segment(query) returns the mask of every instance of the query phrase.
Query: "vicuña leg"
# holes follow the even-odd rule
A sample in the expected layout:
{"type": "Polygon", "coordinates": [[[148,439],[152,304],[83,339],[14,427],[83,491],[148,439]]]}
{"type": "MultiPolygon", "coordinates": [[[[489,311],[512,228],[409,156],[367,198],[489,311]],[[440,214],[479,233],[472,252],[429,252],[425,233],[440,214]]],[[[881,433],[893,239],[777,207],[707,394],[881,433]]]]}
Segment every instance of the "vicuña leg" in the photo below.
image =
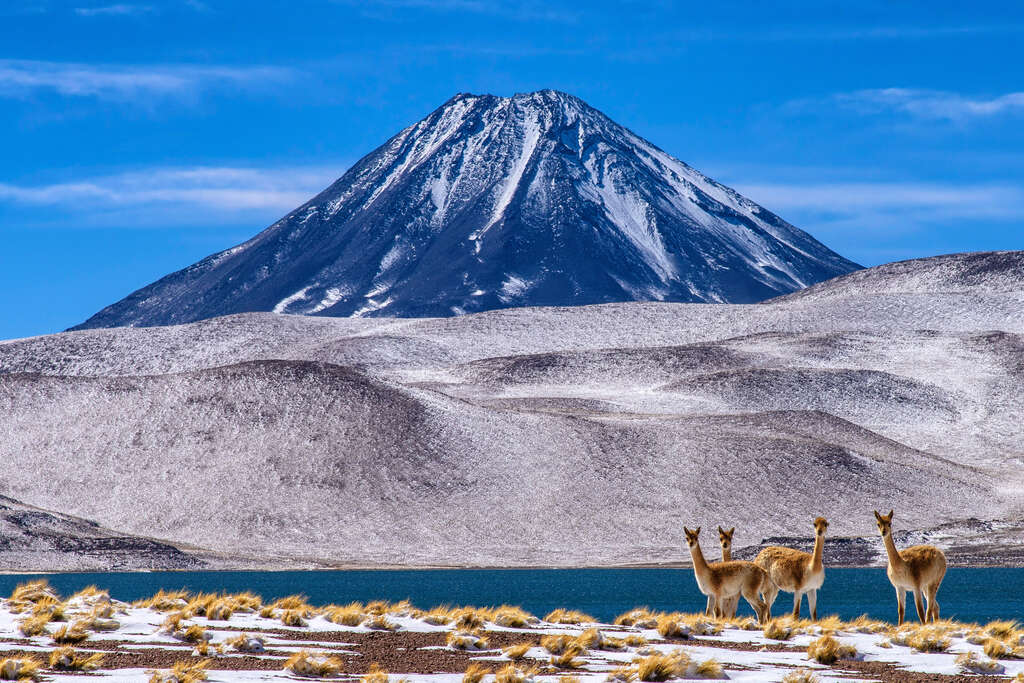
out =
{"type": "Polygon", "coordinates": [[[808,605],[812,620],[817,621],[818,619],[816,607],[816,599],[817,589],[807,591],[808,605]]]}
{"type": "Polygon", "coordinates": [[[759,624],[767,624],[768,607],[755,589],[744,588],[743,593],[743,597],[754,610],[759,624]]]}
{"type": "Polygon", "coordinates": [[[792,614],[793,619],[799,619],[800,608],[801,604],[802,593],[798,590],[794,592],[794,602],[792,614]]]}
{"type": "Polygon", "coordinates": [[[713,595],[708,595],[707,600],[707,605],[705,613],[706,616],[713,616],[715,603],[715,599],[713,595]]]}
{"type": "Polygon", "coordinates": [[[904,622],[905,614],[906,590],[901,587],[896,587],[898,607],[898,625],[902,625],[904,622]]]}
{"type": "Polygon", "coordinates": [[[777,597],[779,590],[777,586],[773,582],[769,581],[768,584],[763,593],[763,598],[767,606],[767,617],[770,621],[771,615],[771,609],[777,597]]]}
{"type": "Polygon", "coordinates": [[[923,588],[918,588],[913,593],[917,612],[921,623],[926,623],[926,615],[923,603],[923,588]]]}
{"type": "Polygon", "coordinates": [[[928,599],[928,610],[929,620],[936,623],[939,619],[939,604],[937,600],[937,592],[939,588],[939,584],[937,583],[928,587],[927,597],[928,599]]]}

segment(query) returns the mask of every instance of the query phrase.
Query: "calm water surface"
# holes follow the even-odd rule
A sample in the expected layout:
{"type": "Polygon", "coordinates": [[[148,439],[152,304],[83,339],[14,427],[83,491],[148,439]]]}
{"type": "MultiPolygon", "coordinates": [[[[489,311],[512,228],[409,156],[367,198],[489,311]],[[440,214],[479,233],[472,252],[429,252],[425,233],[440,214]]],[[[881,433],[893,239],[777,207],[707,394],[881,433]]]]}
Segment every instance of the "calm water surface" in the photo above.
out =
{"type": "MultiPolygon", "coordinates": [[[[657,610],[696,612],[704,609],[705,600],[697,590],[692,569],[462,569],[454,570],[358,570],[243,572],[220,571],[122,573],[113,572],[24,575],[0,575],[0,595],[8,595],[17,583],[42,576],[65,596],[93,583],[119,599],[129,601],[154,594],[159,589],[185,588],[191,591],[254,591],[268,600],[296,593],[305,594],[314,605],[355,601],[408,599],[417,606],[427,608],[443,604],[486,606],[512,603],[540,616],[557,607],[578,609],[606,622],[636,606],[647,606],[657,610]]],[[[939,593],[942,616],[967,621],[984,622],[995,619],[1024,619],[1024,568],[949,568],[939,593]]],[[[896,618],[895,593],[882,568],[872,569],[828,569],[824,586],[818,594],[819,615],[836,614],[847,620],[864,613],[893,622],[896,618]]],[[[793,607],[791,594],[781,592],[772,612],[785,613],[793,607]]],[[[747,604],[741,600],[740,614],[754,614],[747,604]]],[[[908,616],[915,613],[908,595],[908,616]]]]}

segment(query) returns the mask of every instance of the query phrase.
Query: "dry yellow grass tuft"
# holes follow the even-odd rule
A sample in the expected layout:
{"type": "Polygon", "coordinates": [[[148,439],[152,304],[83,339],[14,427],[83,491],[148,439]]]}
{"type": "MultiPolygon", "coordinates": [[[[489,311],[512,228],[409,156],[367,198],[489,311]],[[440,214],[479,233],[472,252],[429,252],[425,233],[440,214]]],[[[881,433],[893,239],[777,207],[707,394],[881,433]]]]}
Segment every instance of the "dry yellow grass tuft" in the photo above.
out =
{"type": "Polygon", "coordinates": [[[634,662],[637,678],[641,681],[659,682],[686,676],[690,668],[691,662],[690,657],[680,650],[678,650],[670,654],[654,654],[640,659],[634,662]]]}
{"type": "Polygon", "coordinates": [[[187,606],[189,595],[185,590],[169,591],[161,590],[151,597],[133,602],[133,606],[152,609],[159,612],[165,612],[177,610],[181,610],[187,606]]]}
{"type": "Polygon", "coordinates": [[[330,656],[323,653],[315,654],[306,650],[302,650],[293,654],[285,663],[283,668],[299,676],[314,677],[321,677],[334,676],[342,671],[342,661],[336,657],[330,656]]]}
{"type": "Polygon", "coordinates": [[[564,674],[559,676],[558,683],[581,683],[581,679],[575,675],[564,674]]]}
{"type": "Polygon", "coordinates": [[[66,618],[66,605],[58,600],[51,598],[45,598],[33,604],[32,613],[33,616],[47,616],[50,621],[64,621],[66,618]]]}
{"type": "Polygon", "coordinates": [[[518,607],[507,605],[502,606],[493,610],[491,617],[491,621],[498,626],[513,628],[524,628],[537,621],[537,618],[518,607]]]}
{"type": "Polygon", "coordinates": [[[495,683],[533,683],[537,672],[535,668],[524,669],[519,667],[513,663],[512,662],[495,673],[495,683]]]}
{"type": "Polygon", "coordinates": [[[702,614],[684,614],[679,617],[679,620],[688,627],[693,635],[717,635],[721,633],[723,629],[723,624],[717,621],[709,619],[702,614]]]}
{"type": "Polygon", "coordinates": [[[763,635],[767,638],[775,640],[787,640],[791,638],[794,630],[777,619],[773,619],[763,628],[763,635]]]}
{"type": "Polygon", "coordinates": [[[456,628],[461,629],[470,630],[482,628],[485,624],[489,615],[486,610],[469,607],[461,607],[453,610],[449,613],[451,621],[456,628]]]}
{"type": "Polygon", "coordinates": [[[592,623],[596,621],[593,617],[579,611],[573,610],[568,610],[559,608],[551,612],[544,617],[545,622],[557,624],[571,624],[575,625],[583,623],[592,623]]]}
{"type": "Polygon", "coordinates": [[[236,603],[229,597],[224,597],[213,600],[206,605],[205,615],[208,619],[216,621],[226,621],[230,619],[234,612],[236,603]]]}
{"type": "Polygon", "coordinates": [[[799,669],[789,673],[782,679],[781,683],[820,683],[821,679],[814,673],[806,669],[799,669]]]}
{"type": "Polygon", "coordinates": [[[808,647],[807,652],[808,656],[820,663],[830,665],[841,659],[851,659],[857,656],[856,648],[852,646],[843,644],[830,635],[825,635],[812,642],[808,647]]]}
{"type": "Polygon", "coordinates": [[[389,683],[389,673],[383,670],[374,662],[370,667],[367,674],[363,675],[360,679],[362,683],[389,683]]]}
{"type": "Polygon", "coordinates": [[[1024,658],[1024,647],[1011,645],[1001,640],[994,638],[989,638],[983,644],[983,648],[986,655],[995,659],[1008,659],[1012,658],[1019,659],[1024,658]]]}
{"type": "Polygon", "coordinates": [[[625,626],[634,626],[642,628],[655,628],[658,616],[646,607],[638,607],[617,617],[614,621],[614,625],[625,626]]]}
{"type": "Polygon", "coordinates": [[[989,659],[981,659],[974,651],[962,653],[956,657],[955,663],[963,673],[999,674],[1005,671],[1005,667],[995,660],[989,659]]]}
{"type": "Polygon", "coordinates": [[[480,683],[484,677],[489,673],[489,670],[483,667],[479,664],[473,661],[467,668],[463,675],[462,683],[480,683]]]}
{"type": "Polygon", "coordinates": [[[9,599],[11,603],[37,603],[43,600],[59,601],[59,596],[55,590],[51,587],[45,579],[40,579],[18,584],[13,591],[9,599]]]}
{"type": "Polygon", "coordinates": [[[609,683],[634,683],[637,677],[637,673],[635,668],[631,666],[621,666],[611,670],[607,675],[606,680],[609,683]]]}
{"type": "Polygon", "coordinates": [[[646,638],[639,634],[628,634],[623,639],[624,644],[629,647],[644,647],[648,642],[646,638]]]}
{"type": "Polygon", "coordinates": [[[324,617],[330,622],[351,627],[357,626],[363,622],[368,616],[364,611],[364,606],[360,603],[351,603],[344,606],[336,606],[332,605],[324,608],[323,613],[324,617]]]}
{"type": "Polygon", "coordinates": [[[373,616],[372,616],[363,623],[364,627],[375,630],[380,630],[393,631],[398,630],[399,626],[388,619],[386,614],[378,614],[373,616]]]}
{"type": "Polygon", "coordinates": [[[151,671],[151,676],[148,683],[196,683],[207,680],[207,669],[211,660],[202,660],[194,663],[183,661],[176,662],[171,669],[166,671],[151,671]]]}
{"type": "Polygon", "coordinates": [[[656,628],[659,634],[665,638],[688,638],[692,631],[691,627],[683,621],[684,615],[676,613],[670,614],[663,614],[657,617],[656,622],[656,628]]]}
{"type": "Polygon", "coordinates": [[[365,609],[368,614],[379,615],[388,613],[392,607],[389,602],[381,600],[375,600],[377,601],[372,601],[366,604],[365,609]]]}
{"type": "Polygon", "coordinates": [[[65,624],[55,632],[52,636],[53,641],[58,644],[73,644],[80,643],[88,639],[89,635],[86,624],[81,621],[77,621],[71,624],[65,624]]]}
{"type": "Polygon", "coordinates": [[[568,650],[562,654],[550,657],[550,664],[558,668],[567,669],[579,669],[585,664],[584,660],[577,658],[578,651],[568,650]]]}
{"type": "Polygon", "coordinates": [[[45,626],[50,622],[50,618],[48,614],[41,614],[24,619],[18,623],[18,629],[24,636],[29,637],[43,635],[49,633],[45,626]]]}
{"type": "Polygon", "coordinates": [[[434,608],[422,616],[421,619],[425,622],[432,625],[447,625],[452,621],[451,610],[448,606],[441,606],[434,608]]]}
{"type": "MultiPolygon", "coordinates": [[[[816,623],[822,634],[840,631],[845,627],[845,623],[836,615],[830,615],[818,620],[816,623]]],[[[816,622],[808,622],[810,626],[816,622]]]]}
{"type": "Polygon", "coordinates": [[[283,625],[293,627],[304,627],[308,626],[308,622],[305,619],[305,612],[300,609],[282,609],[279,618],[283,625]]]}
{"type": "Polygon", "coordinates": [[[1021,632],[1020,624],[1016,621],[1010,620],[997,620],[987,623],[982,627],[984,632],[990,636],[1002,640],[1008,640],[1014,637],[1021,632]]]}
{"type": "Polygon", "coordinates": [[[269,605],[270,607],[281,610],[298,610],[303,612],[304,614],[312,611],[312,607],[308,604],[306,595],[296,594],[278,599],[269,605]]]}
{"type": "Polygon", "coordinates": [[[0,679],[20,681],[29,680],[38,680],[41,667],[41,663],[37,660],[33,658],[23,657],[0,659],[0,679]]]}
{"type": "Polygon", "coordinates": [[[891,627],[888,623],[870,618],[868,615],[864,614],[851,621],[846,624],[845,629],[859,633],[874,634],[887,632],[891,627]]]}
{"type": "Polygon", "coordinates": [[[527,652],[531,649],[532,645],[531,643],[519,643],[507,647],[503,649],[503,654],[510,659],[514,661],[518,661],[524,658],[527,652]]]}
{"type": "Polygon", "coordinates": [[[708,659],[696,664],[692,674],[699,678],[710,679],[721,679],[726,678],[723,667],[716,659],[708,659]]]}
{"type": "Polygon", "coordinates": [[[448,647],[459,650],[482,650],[487,648],[488,641],[484,638],[475,633],[462,631],[453,631],[448,633],[446,640],[448,647]]]}
{"type": "Polygon", "coordinates": [[[265,651],[265,639],[263,636],[246,633],[242,633],[228,640],[227,643],[231,648],[241,652],[259,653],[265,651]]]}
{"type": "Polygon", "coordinates": [[[49,656],[49,669],[65,671],[93,671],[99,668],[102,664],[104,657],[103,653],[95,653],[88,655],[79,653],[70,647],[62,647],[52,651],[49,656]]]}
{"type": "Polygon", "coordinates": [[[944,652],[948,650],[951,645],[951,640],[946,634],[946,630],[940,627],[919,627],[915,631],[907,640],[907,644],[912,648],[921,652],[944,652]]]}
{"type": "Polygon", "coordinates": [[[552,634],[541,637],[540,646],[553,655],[560,655],[570,651],[579,654],[584,649],[575,637],[565,634],[552,634]]]}

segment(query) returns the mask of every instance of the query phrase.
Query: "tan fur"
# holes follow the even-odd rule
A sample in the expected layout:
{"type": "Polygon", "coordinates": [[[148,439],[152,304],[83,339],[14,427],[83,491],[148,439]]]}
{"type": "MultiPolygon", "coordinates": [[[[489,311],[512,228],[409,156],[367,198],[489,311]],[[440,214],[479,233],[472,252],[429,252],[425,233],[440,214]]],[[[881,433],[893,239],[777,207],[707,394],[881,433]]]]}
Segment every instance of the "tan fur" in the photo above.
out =
{"type": "Polygon", "coordinates": [[[939,605],[936,598],[937,592],[944,577],[947,565],[945,556],[941,550],[931,545],[923,545],[913,546],[900,551],[896,549],[892,536],[892,526],[893,510],[887,515],[882,515],[875,511],[876,524],[882,537],[888,558],[887,575],[897,593],[899,626],[903,624],[905,615],[905,597],[908,590],[914,594],[915,604],[921,623],[939,621],[939,605]],[[926,610],[921,598],[927,601],[926,610]]]}
{"type": "MultiPolygon", "coordinates": [[[[735,526],[727,531],[720,526],[718,528],[720,544],[722,551],[722,562],[726,562],[731,561],[731,554],[732,540],[735,530],[735,526]]],[[[738,607],[740,596],[737,595],[727,599],[724,609],[725,616],[731,619],[735,617],[738,607]]],[[[708,611],[713,607],[709,596],[708,611]]]]}
{"type": "Polygon", "coordinates": [[[812,620],[817,620],[816,599],[818,589],[823,585],[825,574],[822,559],[824,537],[829,523],[822,516],[814,519],[815,543],[813,554],[785,547],[773,546],[763,549],[753,561],[765,570],[771,581],[765,597],[770,616],[772,606],[780,589],[794,594],[793,618],[799,618],[800,605],[802,596],[806,594],[808,598],[808,605],[812,620]]]}
{"type": "Polygon", "coordinates": [[[733,596],[742,595],[754,609],[759,622],[764,623],[767,618],[767,608],[759,594],[766,590],[768,579],[764,571],[753,563],[744,561],[732,561],[707,564],[698,542],[700,527],[692,531],[684,527],[698,586],[702,593],[710,598],[709,603],[716,617],[724,616],[725,601],[733,596]]]}

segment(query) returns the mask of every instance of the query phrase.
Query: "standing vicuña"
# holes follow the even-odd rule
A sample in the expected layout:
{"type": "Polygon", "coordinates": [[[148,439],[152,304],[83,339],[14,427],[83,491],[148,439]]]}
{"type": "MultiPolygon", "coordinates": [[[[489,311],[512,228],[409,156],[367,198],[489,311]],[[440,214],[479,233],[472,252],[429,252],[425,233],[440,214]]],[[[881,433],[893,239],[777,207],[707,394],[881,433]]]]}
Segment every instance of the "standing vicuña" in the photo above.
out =
{"type": "Polygon", "coordinates": [[[765,597],[769,613],[780,589],[794,594],[793,618],[798,618],[802,595],[807,594],[809,611],[813,620],[817,620],[816,600],[817,590],[823,585],[825,574],[822,559],[824,537],[829,523],[825,518],[819,517],[814,520],[815,542],[812,554],[789,548],[777,546],[770,546],[761,551],[755,559],[755,563],[766,571],[770,579],[770,585],[765,597]]]}
{"type": "Polygon", "coordinates": [[[768,579],[764,571],[753,563],[745,561],[735,561],[707,564],[698,542],[700,527],[692,531],[684,527],[698,586],[701,592],[710,598],[709,603],[713,603],[714,617],[723,617],[725,601],[732,596],[742,595],[755,611],[759,622],[767,623],[767,608],[759,593],[764,592],[768,579]]]}
{"type": "MultiPolygon", "coordinates": [[[[722,554],[722,562],[727,562],[731,561],[731,550],[732,540],[735,529],[735,526],[727,531],[719,525],[718,530],[722,554]]],[[[737,595],[727,599],[726,604],[724,608],[725,616],[729,618],[734,618],[738,607],[738,603],[740,596],[737,595]]],[[[712,598],[709,597],[707,611],[710,612],[712,608],[712,598]]]]}
{"type": "Polygon", "coordinates": [[[906,590],[913,591],[917,611],[921,623],[938,621],[939,615],[939,606],[936,596],[946,570],[946,558],[941,550],[931,545],[922,545],[912,546],[900,551],[896,549],[892,536],[892,526],[893,510],[886,517],[874,511],[876,522],[884,543],[888,558],[887,574],[890,581],[896,590],[898,603],[898,622],[900,626],[904,623],[906,590]],[[922,603],[922,594],[927,601],[927,611],[922,603]]]}

